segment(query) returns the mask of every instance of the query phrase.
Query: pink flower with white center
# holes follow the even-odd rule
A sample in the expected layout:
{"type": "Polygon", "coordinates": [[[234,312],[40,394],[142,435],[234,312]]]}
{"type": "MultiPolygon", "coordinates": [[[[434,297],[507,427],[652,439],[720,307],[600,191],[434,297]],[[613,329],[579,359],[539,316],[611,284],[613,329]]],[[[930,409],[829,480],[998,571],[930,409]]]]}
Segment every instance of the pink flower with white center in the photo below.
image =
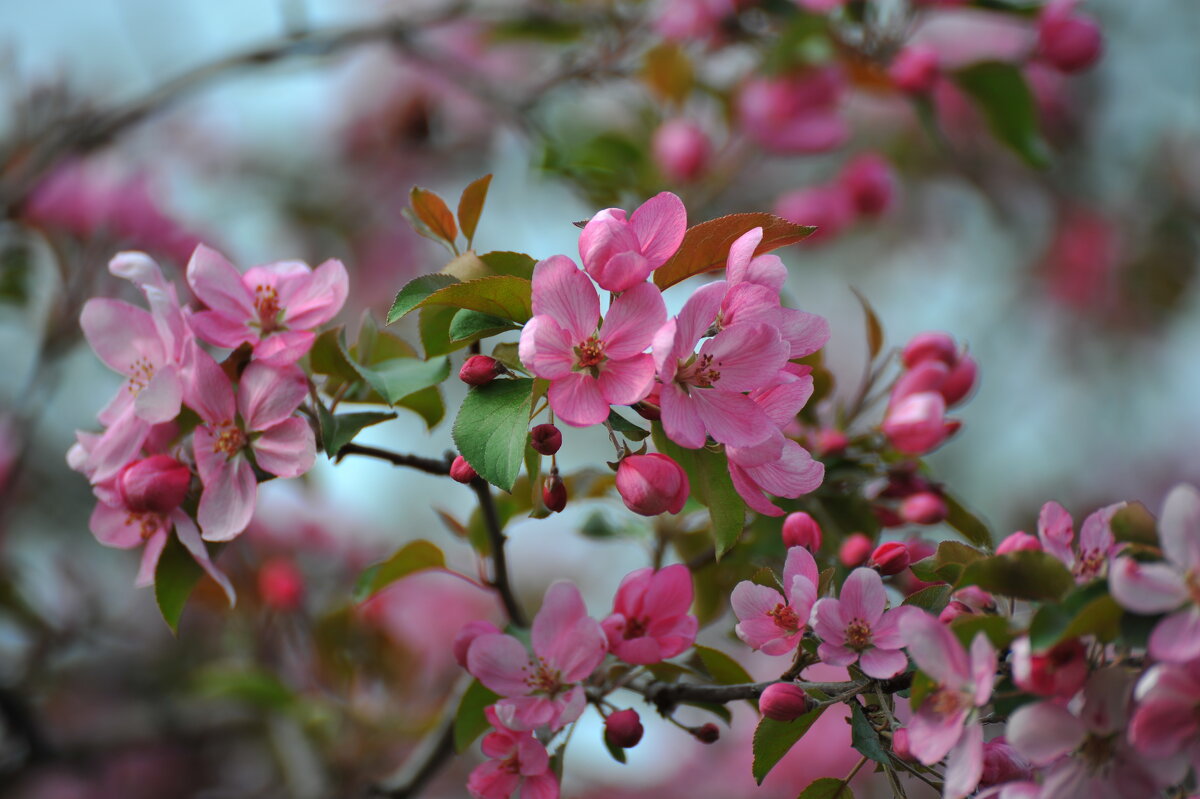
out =
{"type": "Polygon", "coordinates": [[[647,200],[628,219],[624,210],[613,208],[601,210],[586,224],[579,238],[580,257],[587,274],[606,291],[623,292],[645,281],[653,271],[672,257],[682,242],[687,227],[686,210],[681,200],[671,192],[663,192],[647,200]]]}
{"type": "Polygon", "coordinates": [[[535,738],[531,731],[510,729],[500,719],[495,707],[486,707],[484,713],[494,730],[484,737],[481,744],[483,753],[490,759],[475,768],[468,777],[467,789],[475,799],[508,799],[519,787],[521,799],[557,799],[559,792],[557,781],[550,767],[549,756],[545,746],[535,738]]]}
{"type": "Polygon", "coordinates": [[[704,446],[708,434],[722,444],[743,447],[755,446],[778,432],[777,428],[758,404],[744,393],[770,385],[788,359],[789,347],[772,324],[739,324],[726,328],[704,342],[698,353],[694,352],[697,343],[715,321],[727,287],[723,280],[701,287],[688,300],[678,317],[667,321],[654,336],[653,353],[662,387],[660,393],[662,423],[667,436],[682,446],[694,449],[704,446]]]}
{"type": "Polygon", "coordinates": [[[911,753],[923,764],[932,765],[947,757],[943,799],[960,799],[975,790],[983,773],[983,731],[977,709],[987,704],[991,696],[997,663],[997,654],[982,631],[972,642],[969,655],[949,628],[927,613],[919,611],[907,614],[900,620],[900,637],[919,669],[937,682],[937,687],[924,697],[909,724],[911,753]]]}
{"type": "Polygon", "coordinates": [[[649,567],[633,571],[622,580],[614,600],[613,613],[601,622],[611,652],[625,662],[640,665],[656,663],[679,654],[695,643],[698,621],[689,612],[693,599],[692,579],[686,565],[676,564],[657,571],[649,567]]]}
{"type": "Polygon", "coordinates": [[[282,261],[253,267],[242,274],[218,252],[200,244],[192,255],[187,268],[187,279],[195,294],[210,309],[193,314],[191,323],[196,335],[215,346],[234,349],[243,344],[252,344],[254,359],[276,366],[292,365],[308,351],[315,340],[313,329],[331,320],[343,306],[348,292],[348,276],[344,265],[336,259],[327,260],[314,270],[299,261],[282,261]]]}
{"type": "Polygon", "coordinates": [[[315,438],[306,419],[293,415],[307,393],[307,381],[300,369],[276,367],[253,361],[240,376],[236,398],[230,380],[212,357],[198,349],[194,380],[186,400],[203,421],[195,429],[193,439],[195,459],[203,487],[197,515],[205,540],[222,541],[236,537],[248,526],[255,508],[257,484],[253,462],[264,471],[287,478],[300,476],[311,468],[315,460],[315,438]]]}
{"type": "Polygon", "coordinates": [[[1095,511],[1084,520],[1076,554],[1072,519],[1065,509],[1056,502],[1047,502],[1039,513],[1038,536],[1044,549],[1064,563],[1072,572],[1077,583],[1082,584],[1104,576],[1106,572],[1109,559],[1118,549],[1110,526],[1112,518],[1126,503],[1117,503],[1095,511]]]}
{"type": "Polygon", "coordinates": [[[1122,607],[1139,614],[1171,613],[1156,626],[1149,639],[1149,652],[1154,658],[1174,663],[1184,663],[1200,658],[1200,491],[1190,485],[1178,485],[1167,495],[1161,515],[1159,535],[1166,562],[1143,563],[1126,556],[1114,558],[1109,573],[1109,588],[1112,595],[1122,607]]]}
{"type": "Polygon", "coordinates": [[[589,617],[578,589],[567,581],[557,581],[547,589],[542,606],[532,623],[533,656],[515,637],[501,634],[481,634],[471,644],[467,654],[468,671],[486,687],[505,698],[496,703],[496,715],[502,724],[516,730],[531,730],[546,724],[554,731],[578,718],[585,705],[584,691],[579,682],[589,676],[603,660],[608,648],[606,636],[599,623],[589,617]]]}
{"type": "Polygon", "coordinates": [[[520,338],[519,352],[522,363],[537,376],[552,381],[548,393],[549,404],[561,421],[574,426],[589,426],[603,422],[609,415],[611,405],[631,405],[647,397],[654,383],[654,361],[645,351],[667,315],[660,291],[652,284],[642,282],[622,292],[612,303],[605,318],[601,321],[599,296],[592,282],[568,257],[559,255],[537,263],[532,278],[533,318],[526,323],[520,338]]]}
{"type": "Polygon", "coordinates": [[[886,610],[887,598],[880,575],[871,568],[857,568],[847,577],[841,589],[840,598],[825,598],[818,601],[813,609],[813,629],[822,642],[817,650],[821,661],[832,666],[846,667],[858,662],[864,674],[879,679],[890,679],[907,668],[908,660],[902,649],[903,643],[900,634],[900,620],[915,609],[908,607],[886,610]]]}
{"type": "Polygon", "coordinates": [[[806,628],[816,599],[819,578],[817,566],[812,555],[804,547],[792,547],[788,551],[784,569],[782,585],[786,592],[783,596],[778,590],[749,581],[741,581],[731,593],[731,603],[739,622],[734,629],[738,637],[749,646],[769,655],[789,654],[798,646],[806,628]]]}
{"type": "Polygon", "coordinates": [[[1150,760],[1142,756],[1127,742],[1125,734],[1132,685],[1131,676],[1119,668],[1106,668],[1093,673],[1084,690],[1082,703],[1063,704],[1047,701],[1022,706],[1010,717],[1007,732],[1008,742],[1035,767],[1043,767],[1043,796],[1058,799],[1118,799],[1159,796],[1161,788],[1174,783],[1184,776],[1187,764],[1182,761],[1150,760]]]}
{"type": "Polygon", "coordinates": [[[1158,664],[1150,668],[1138,682],[1135,695],[1137,702],[1128,731],[1129,741],[1138,752],[1149,758],[1160,759],[1183,757],[1196,769],[1200,764],[1200,659],[1184,664],[1158,664]]]}

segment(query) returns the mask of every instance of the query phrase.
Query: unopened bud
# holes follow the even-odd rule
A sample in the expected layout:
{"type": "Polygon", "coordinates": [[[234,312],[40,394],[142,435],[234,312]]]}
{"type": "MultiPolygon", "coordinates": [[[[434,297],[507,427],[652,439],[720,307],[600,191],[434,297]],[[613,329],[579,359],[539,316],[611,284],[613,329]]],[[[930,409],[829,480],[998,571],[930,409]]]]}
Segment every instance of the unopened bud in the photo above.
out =
{"type": "Polygon", "coordinates": [[[675,119],[666,122],[658,128],[653,137],[652,150],[655,161],[663,175],[673,182],[683,183],[693,181],[702,174],[708,165],[711,149],[709,138],[698,123],[685,119],[675,119]]]}
{"type": "Polygon", "coordinates": [[[806,693],[798,686],[792,683],[779,682],[771,684],[764,690],[759,699],[759,709],[765,717],[775,720],[784,722],[791,721],[807,713],[812,706],[806,693]]]}
{"type": "Polygon", "coordinates": [[[948,407],[956,404],[968,396],[976,385],[978,371],[978,367],[974,358],[967,353],[963,353],[946,377],[939,390],[942,394],[948,407]]]}
{"type": "Polygon", "coordinates": [[[995,599],[989,592],[977,586],[967,586],[953,593],[953,599],[963,602],[974,609],[981,612],[994,612],[997,606],[995,599]]]}
{"type": "Polygon", "coordinates": [[[605,724],[605,739],[612,746],[620,748],[630,748],[639,743],[643,736],[644,729],[637,711],[631,708],[613,712],[607,718],[605,724]]]}
{"type": "Polygon", "coordinates": [[[1098,60],[1103,50],[1103,37],[1098,23],[1091,17],[1073,12],[1059,4],[1050,4],[1040,19],[1038,27],[1038,53],[1043,60],[1062,72],[1071,73],[1085,70],[1098,60]]]}
{"type": "Polygon", "coordinates": [[[858,213],[867,216],[878,216],[890,207],[895,192],[893,172],[887,160],[875,153],[865,153],[852,160],[839,177],[840,182],[844,185],[849,193],[853,206],[858,213]]]}
{"type": "Polygon", "coordinates": [[[894,58],[888,69],[888,73],[894,85],[902,91],[912,94],[922,94],[933,89],[939,74],[939,60],[936,52],[931,48],[920,45],[912,45],[902,49],[894,58]]]}
{"type": "Polygon", "coordinates": [[[458,482],[465,484],[469,483],[477,477],[477,473],[462,455],[456,457],[451,465],[449,473],[451,478],[458,482]]]}
{"type": "Polygon", "coordinates": [[[891,576],[899,573],[908,567],[910,560],[909,548],[902,542],[893,541],[882,544],[873,551],[867,565],[877,571],[884,576],[891,576]]]}
{"type": "Polygon", "coordinates": [[[1023,636],[1012,643],[1012,660],[1013,680],[1022,690],[1039,695],[1069,699],[1082,689],[1088,677],[1088,668],[1086,647],[1079,639],[1075,638],[1061,642],[1043,653],[1033,653],[1029,637],[1023,636]]]}
{"type": "Polygon", "coordinates": [[[1001,555],[1017,551],[1041,551],[1043,547],[1040,541],[1037,537],[1022,531],[1017,531],[1005,538],[998,546],[996,550],[996,555],[1001,555]]]}
{"type": "Polygon", "coordinates": [[[547,509],[553,512],[560,512],[566,507],[568,497],[565,484],[556,472],[544,480],[542,495],[543,502],[547,509]]]}
{"type": "Polygon", "coordinates": [[[123,469],[118,480],[118,490],[125,505],[132,511],[166,514],[180,506],[186,496],[191,478],[190,470],[177,460],[167,455],[155,455],[131,463],[123,469]]]}
{"type": "Polygon", "coordinates": [[[505,372],[505,367],[494,358],[484,355],[473,355],[466,360],[460,370],[459,377],[464,383],[473,386],[481,386],[490,383],[496,376],[505,372]]]}
{"type": "Polygon", "coordinates": [[[632,511],[641,515],[654,516],[665,512],[678,513],[686,503],[690,490],[688,478],[681,466],[668,456],[658,453],[641,455],[630,455],[622,459],[617,470],[615,485],[625,505],[632,511]]]}
{"type": "Polygon", "coordinates": [[[900,505],[899,513],[906,521],[913,524],[930,525],[943,521],[948,516],[948,508],[944,499],[936,493],[929,491],[923,491],[907,497],[900,505]]]}
{"type": "Polygon", "coordinates": [[[695,738],[703,743],[708,744],[714,743],[719,740],[720,734],[719,728],[714,723],[707,723],[692,731],[695,738]]]}
{"type": "Polygon", "coordinates": [[[807,512],[793,512],[786,517],[782,526],[782,539],[786,548],[803,547],[813,553],[820,549],[822,541],[822,531],[819,525],[807,512]]]}
{"type": "Polygon", "coordinates": [[[546,423],[535,426],[530,432],[530,443],[532,448],[540,454],[549,456],[555,454],[560,450],[562,443],[562,435],[560,430],[553,424],[546,423]]]}
{"type": "Polygon", "coordinates": [[[873,546],[871,539],[863,533],[853,533],[844,540],[839,549],[839,559],[843,565],[849,568],[860,566],[866,562],[870,556],[873,546]]]}
{"type": "Polygon", "coordinates": [[[493,623],[483,620],[477,620],[466,623],[455,636],[452,645],[452,650],[456,661],[463,669],[467,669],[467,653],[474,640],[480,636],[488,634],[497,634],[501,632],[493,623]]]}
{"type": "Polygon", "coordinates": [[[901,727],[893,731],[892,740],[892,750],[896,757],[907,762],[913,762],[915,759],[912,754],[910,747],[909,733],[907,728],[901,727]]]}
{"type": "Polygon", "coordinates": [[[290,559],[279,557],[268,560],[260,567],[257,577],[259,595],[265,605],[277,611],[292,611],[301,606],[304,594],[304,581],[302,575],[290,559]]]}
{"type": "Polygon", "coordinates": [[[949,624],[954,620],[961,616],[970,615],[976,615],[976,613],[971,607],[960,601],[952,601],[939,613],[939,621],[944,624],[949,624]]]}
{"type": "Polygon", "coordinates": [[[979,785],[981,788],[1010,782],[1032,780],[1032,765],[1009,744],[1003,736],[999,736],[983,744],[983,770],[979,785]]]}
{"type": "Polygon", "coordinates": [[[903,349],[901,357],[905,367],[911,369],[919,362],[931,359],[939,360],[948,366],[952,366],[958,358],[958,349],[953,337],[943,332],[924,332],[913,337],[903,349]]]}

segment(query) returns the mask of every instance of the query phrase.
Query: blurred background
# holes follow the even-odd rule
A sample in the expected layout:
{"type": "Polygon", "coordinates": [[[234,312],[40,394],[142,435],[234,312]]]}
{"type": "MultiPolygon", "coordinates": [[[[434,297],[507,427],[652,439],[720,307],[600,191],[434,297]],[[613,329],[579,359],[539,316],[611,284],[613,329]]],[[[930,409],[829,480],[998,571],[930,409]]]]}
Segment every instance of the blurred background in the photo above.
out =
{"type": "MultiPolygon", "coordinates": [[[[970,348],[982,375],[958,435],[928,460],[935,474],[1000,535],[1031,528],[1041,503],[1054,498],[1079,517],[1105,503],[1139,499],[1155,512],[1171,484],[1200,480],[1197,251],[1200,240],[1200,17],[1186,0],[1092,0],[1076,8],[1103,31],[1096,53],[1055,50],[1043,7],[1014,0],[927,3],[722,0],[609,1],[233,0],[7,2],[0,17],[0,706],[0,795],[22,797],[355,796],[399,765],[436,722],[458,676],[448,644],[463,621],[500,615],[493,597],[445,573],[408,578],[362,607],[348,601],[357,572],[413,537],[437,541],[465,573],[474,571],[472,551],[438,517],[470,515],[470,491],[374,462],[321,463],[304,480],[263,485],[255,525],[220,557],[242,598],[233,612],[202,585],[176,640],[160,620],[150,591],[132,589],[136,555],[100,547],[87,530],[93,495],[63,455],[119,384],[82,341],[77,314],[87,297],[124,292],[104,267],[119,249],[147,250],[176,280],[198,241],[219,249],[241,267],[281,259],[342,259],[351,271],[351,297],[340,319],[353,331],[365,312],[382,316],[405,281],[446,265],[446,251],[417,235],[401,213],[415,184],[453,198],[480,174],[495,174],[476,249],[576,255],[579,221],[610,205],[629,209],[662,189],[684,197],[691,223],[738,211],[770,211],[820,229],[811,241],[783,250],[793,304],[829,318],[833,333],[824,358],[838,382],[824,409],[855,392],[866,354],[858,289],[874,307],[894,348],[922,330],[946,330],[970,348]],[[1007,64],[1000,78],[974,66],[1007,64]]],[[[791,796],[816,776],[842,776],[856,761],[840,718],[754,793],[748,765],[752,713],[744,707],[714,750],[655,720],[625,768],[609,761],[591,715],[573,741],[565,795],[791,796]]],[[[553,578],[574,578],[600,616],[623,574],[645,563],[648,534],[619,527],[619,503],[610,500],[510,526],[515,583],[531,609],[553,578]],[[578,534],[594,518],[608,519],[604,536],[578,534]]],[[[364,441],[436,456],[450,446],[449,431],[411,414],[366,432],[364,441]]],[[[569,467],[589,464],[603,437],[570,432],[563,456],[569,467]]],[[[461,796],[469,756],[439,775],[425,795],[461,796]]],[[[704,635],[741,656],[719,614],[704,635]]],[[[447,407],[462,399],[462,386],[446,385],[447,407]]]]}

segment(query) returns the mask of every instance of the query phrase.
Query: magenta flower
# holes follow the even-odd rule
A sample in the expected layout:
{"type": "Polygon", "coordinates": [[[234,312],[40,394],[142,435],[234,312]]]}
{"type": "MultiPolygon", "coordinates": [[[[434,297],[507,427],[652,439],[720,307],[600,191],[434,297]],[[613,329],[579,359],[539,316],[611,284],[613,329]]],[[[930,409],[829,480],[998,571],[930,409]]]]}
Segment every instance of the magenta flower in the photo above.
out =
{"type": "Polygon", "coordinates": [[[817,652],[821,661],[832,666],[846,667],[858,662],[865,675],[879,679],[889,679],[903,671],[908,663],[900,633],[900,620],[915,609],[908,607],[886,610],[887,598],[880,575],[871,568],[857,568],[847,577],[841,589],[840,598],[825,598],[818,601],[813,609],[814,631],[822,640],[817,652]]]}
{"type": "Polygon", "coordinates": [[[890,404],[880,428],[895,448],[904,454],[919,455],[931,451],[941,445],[958,427],[958,422],[945,419],[946,404],[943,396],[936,391],[925,391],[907,395],[890,404]]]}
{"type": "Polygon", "coordinates": [[[1084,520],[1076,554],[1072,519],[1065,509],[1056,502],[1047,502],[1039,513],[1038,536],[1044,549],[1063,562],[1074,574],[1076,582],[1082,584],[1104,576],[1109,559],[1118,549],[1110,527],[1112,516],[1126,504],[1117,503],[1095,511],[1084,520]]]}
{"type": "Polygon", "coordinates": [[[1122,607],[1140,614],[1171,613],[1154,628],[1149,641],[1149,652],[1154,658],[1174,663],[1185,663],[1200,658],[1200,501],[1200,492],[1190,485],[1180,485],[1171,490],[1164,503],[1159,524],[1160,541],[1167,562],[1141,563],[1128,556],[1115,557],[1109,575],[1109,588],[1112,595],[1122,607]]]}
{"type": "Polygon", "coordinates": [[[213,345],[233,349],[243,344],[252,344],[254,359],[278,366],[292,365],[309,350],[315,340],[313,329],[329,321],[339,312],[348,294],[348,275],[342,263],[335,259],[328,260],[313,270],[306,264],[295,261],[282,261],[254,267],[242,274],[218,252],[200,244],[193,254],[187,268],[187,279],[195,294],[210,309],[193,314],[191,323],[198,336],[213,345]]]}
{"type": "Polygon", "coordinates": [[[731,595],[731,603],[739,622],[734,629],[738,637],[749,646],[769,655],[786,654],[795,650],[806,629],[817,596],[818,570],[813,556],[804,547],[791,547],[788,551],[784,569],[782,585],[786,592],[785,596],[775,589],[746,580],[737,584],[731,595]]]}
{"type": "Polygon", "coordinates": [[[754,78],[743,86],[737,97],[737,114],[740,127],[745,134],[773,152],[789,154],[824,152],[840,146],[849,135],[849,129],[837,110],[845,82],[838,70],[829,68],[788,76],[754,78]]]}
{"type": "Polygon", "coordinates": [[[769,385],[787,361],[790,348],[773,325],[760,323],[732,325],[705,341],[698,353],[694,352],[697,343],[715,321],[727,287],[723,280],[701,287],[689,298],[677,319],[667,320],[654,337],[653,353],[662,385],[660,395],[662,423],[667,436],[682,446],[694,449],[704,446],[708,434],[720,443],[747,448],[761,443],[777,431],[767,414],[745,393],[769,385]]]}
{"type": "Polygon", "coordinates": [[[911,752],[922,764],[931,765],[947,757],[943,799],[962,799],[977,787],[983,772],[983,729],[979,722],[977,709],[987,704],[991,696],[997,663],[997,654],[984,634],[977,634],[971,645],[969,656],[949,628],[928,614],[920,611],[906,614],[899,622],[901,639],[919,668],[939,684],[924,698],[909,724],[911,752]]]}
{"type": "Polygon", "coordinates": [[[681,244],[687,228],[686,210],[681,200],[671,192],[663,192],[647,200],[627,220],[625,210],[612,208],[599,211],[585,226],[579,238],[580,257],[587,274],[606,291],[623,292],[645,281],[651,272],[673,256],[681,244]]]}
{"type": "Polygon", "coordinates": [[[598,292],[588,278],[568,257],[559,255],[540,261],[533,272],[533,318],[527,322],[520,337],[520,359],[536,376],[552,381],[547,395],[552,410],[566,423],[577,427],[598,424],[608,418],[610,404],[631,405],[648,396],[654,380],[654,361],[645,351],[667,315],[660,291],[653,284],[641,283],[623,292],[613,301],[605,318],[601,322],[598,292]]]}
{"type": "Polygon", "coordinates": [[[1128,737],[1134,748],[1145,757],[1160,760],[1183,757],[1195,767],[1200,766],[1200,660],[1184,664],[1158,664],[1150,668],[1138,682],[1136,690],[1137,705],[1130,722],[1128,737]]]}
{"type": "Polygon", "coordinates": [[[213,541],[231,540],[243,531],[250,522],[256,501],[257,483],[251,457],[258,467],[280,477],[297,477],[310,469],[315,461],[315,439],[307,420],[293,415],[307,393],[307,381],[300,369],[273,367],[261,362],[252,362],[241,375],[236,398],[229,379],[211,356],[197,350],[195,379],[186,399],[203,421],[195,428],[193,440],[196,465],[203,485],[197,516],[204,538],[213,541]]]}
{"type": "Polygon", "coordinates": [[[532,732],[510,729],[501,722],[494,707],[486,707],[484,713],[494,730],[484,737],[481,744],[484,755],[491,759],[476,767],[468,777],[467,789],[475,799],[508,799],[519,787],[521,799],[557,799],[559,792],[557,781],[550,767],[549,756],[545,746],[535,738],[532,732]]]}
{"type": "Polygon", "coordinates": [[[589,676],[602,661],[607,651],[607,638],[599,623],[589,617],[578,589],[567,581],[557,581],[547,589],[542,606],[532,623],[533,656],[515,637],[501,634],[482,634],[472,642],[467,654],[468,671],[486,687],[503,697],[495,706],[497,716],[502,724],[515,730],[530,730],[547,724],[553,731],[578,718],[585,705],[584,689],[578,683],[589,676]]]}
{"type": "Polygon", "coordinates": [[[675,564],[657,571],[650,567],[634,570],[623,579],[614,598],[613,613],[600,623],[607,637],[609,650],[624,662],[639,665],[656,663],[681,653],[695,642],[699,622],[689,612],[693,599],[692,576],[685,565],[675,564]]]}

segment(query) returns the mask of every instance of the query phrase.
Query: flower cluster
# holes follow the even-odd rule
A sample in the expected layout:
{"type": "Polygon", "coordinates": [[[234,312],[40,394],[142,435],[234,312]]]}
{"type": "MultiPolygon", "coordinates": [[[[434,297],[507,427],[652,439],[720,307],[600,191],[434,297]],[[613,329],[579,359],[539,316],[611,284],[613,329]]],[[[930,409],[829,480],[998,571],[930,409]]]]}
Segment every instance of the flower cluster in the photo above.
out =
{"type": "Polygon", "coordinates": [[[977,365],[969,353],[959,351],[952,337],[942,333],[925,333],[913,338],[904,349],[901,358],[906,370],[893,387],[889,403],[881,429],[896,450],[909,455],[924,454],[938,447],[959,428],[961,422],[944,418],[946,410],[964,400],[976,385],[977,365]]]}

